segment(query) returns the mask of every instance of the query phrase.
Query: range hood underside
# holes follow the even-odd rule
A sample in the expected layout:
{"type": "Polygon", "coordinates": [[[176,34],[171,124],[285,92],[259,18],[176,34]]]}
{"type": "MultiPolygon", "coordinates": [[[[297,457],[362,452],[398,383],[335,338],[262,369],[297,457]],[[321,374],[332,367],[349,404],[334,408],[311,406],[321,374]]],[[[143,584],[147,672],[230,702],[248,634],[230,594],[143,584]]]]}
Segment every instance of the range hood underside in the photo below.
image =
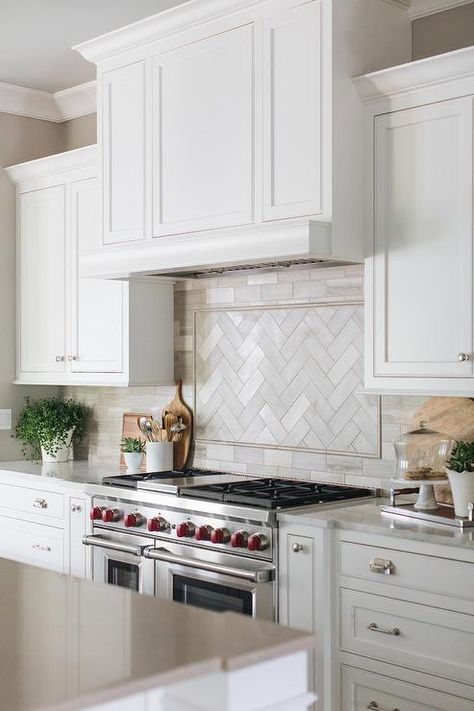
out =
{"type": "Polygon", "coordinates": [[[320,223],[309,220],[297,220],[284,223],[249,226],[229,230],[216,230],[205,233],[167,236],[124,244],[107,246],[80,256],[80,275],[86,277],[117,279],[127,279],[135,277],[155,275],[179,278],[208,277],[213,275],[259,268],[264,269],[286,268],[292,265],[314,265],[327,266],[344,263],[349,264],[363,261],[363,255],[356,251],[348,250],[345,243],[343,253],[339,253],[333,242],[330,223],[320,223]]]}

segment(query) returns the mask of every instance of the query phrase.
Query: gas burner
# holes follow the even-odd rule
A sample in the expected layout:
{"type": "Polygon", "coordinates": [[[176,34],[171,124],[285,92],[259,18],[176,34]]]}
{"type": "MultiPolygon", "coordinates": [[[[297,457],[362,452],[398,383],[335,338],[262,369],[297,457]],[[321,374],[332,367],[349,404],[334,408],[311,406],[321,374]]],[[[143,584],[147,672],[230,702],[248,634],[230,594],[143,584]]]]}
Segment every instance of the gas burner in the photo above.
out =
{"type": "Polygon", "coordinates": [[[261,479],[243,479],[236,481],[202,485],[187,485],[179,489],[179,495],[196,499],[206,499],[233,504],[237,504],[269,509],[289,508],[306,505],[335,502],[370,496],[374,496],[374,491],[366,488],[341,486],[321,483],[268,478],[261,479]]]}

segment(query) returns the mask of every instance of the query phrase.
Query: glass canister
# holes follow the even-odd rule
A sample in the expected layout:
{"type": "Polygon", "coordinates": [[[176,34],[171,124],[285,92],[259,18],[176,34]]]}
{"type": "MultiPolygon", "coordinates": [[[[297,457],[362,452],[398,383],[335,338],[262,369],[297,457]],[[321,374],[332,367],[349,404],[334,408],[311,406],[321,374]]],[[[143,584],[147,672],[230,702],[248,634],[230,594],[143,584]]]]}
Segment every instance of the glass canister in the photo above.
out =
{"type": "Polygon", "coordinates": [[[456,440],[427,427],[426,423],[422,421],[417,429],[405,433],[398,439],[394,443],[397,460],[396,479],[415,480],[446,479],[447,477],[444,467],[447,459],[456,440]]]}

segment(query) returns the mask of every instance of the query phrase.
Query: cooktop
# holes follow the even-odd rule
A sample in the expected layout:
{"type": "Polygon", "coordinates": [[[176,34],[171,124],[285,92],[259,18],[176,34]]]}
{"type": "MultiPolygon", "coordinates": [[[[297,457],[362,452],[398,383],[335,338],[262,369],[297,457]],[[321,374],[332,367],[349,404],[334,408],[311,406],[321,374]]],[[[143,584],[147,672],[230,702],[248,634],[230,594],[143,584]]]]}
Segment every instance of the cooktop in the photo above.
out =
{"type": "Polygon", "coordinates": [[[234,504],[254,506],[267,509],[289,508],[307,505],[335,502],[364,497],[374,497],[376,493],[372,489],[308,482],[304,481],[269,478],[255,479],[242,479],[235,481],[189,485],[179,491],[180,496],[219,501],[234,504]]]}

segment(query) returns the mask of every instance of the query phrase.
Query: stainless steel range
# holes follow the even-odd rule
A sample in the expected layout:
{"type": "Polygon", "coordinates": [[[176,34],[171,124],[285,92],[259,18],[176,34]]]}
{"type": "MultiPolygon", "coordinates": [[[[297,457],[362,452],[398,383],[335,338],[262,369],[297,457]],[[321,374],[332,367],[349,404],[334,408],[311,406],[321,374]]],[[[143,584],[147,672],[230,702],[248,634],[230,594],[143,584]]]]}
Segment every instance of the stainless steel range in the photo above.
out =
{"type": "Polygon", "coordinates": [[[374,497],[374,490],[292,480],[252,478],[192,469],[187,471],[112,477],[104,480],[105,486],[90,486],[88,491],[93,497],[93,507],[90,513],[93,524],[93,533],[83,539],[93,550],[93,579],[180,602],[216,610],[232,610],[263,619],[277,620],[277,573],[278,569],[277,516],[278,510],[317,504],[322,506],[374,497]]]}

